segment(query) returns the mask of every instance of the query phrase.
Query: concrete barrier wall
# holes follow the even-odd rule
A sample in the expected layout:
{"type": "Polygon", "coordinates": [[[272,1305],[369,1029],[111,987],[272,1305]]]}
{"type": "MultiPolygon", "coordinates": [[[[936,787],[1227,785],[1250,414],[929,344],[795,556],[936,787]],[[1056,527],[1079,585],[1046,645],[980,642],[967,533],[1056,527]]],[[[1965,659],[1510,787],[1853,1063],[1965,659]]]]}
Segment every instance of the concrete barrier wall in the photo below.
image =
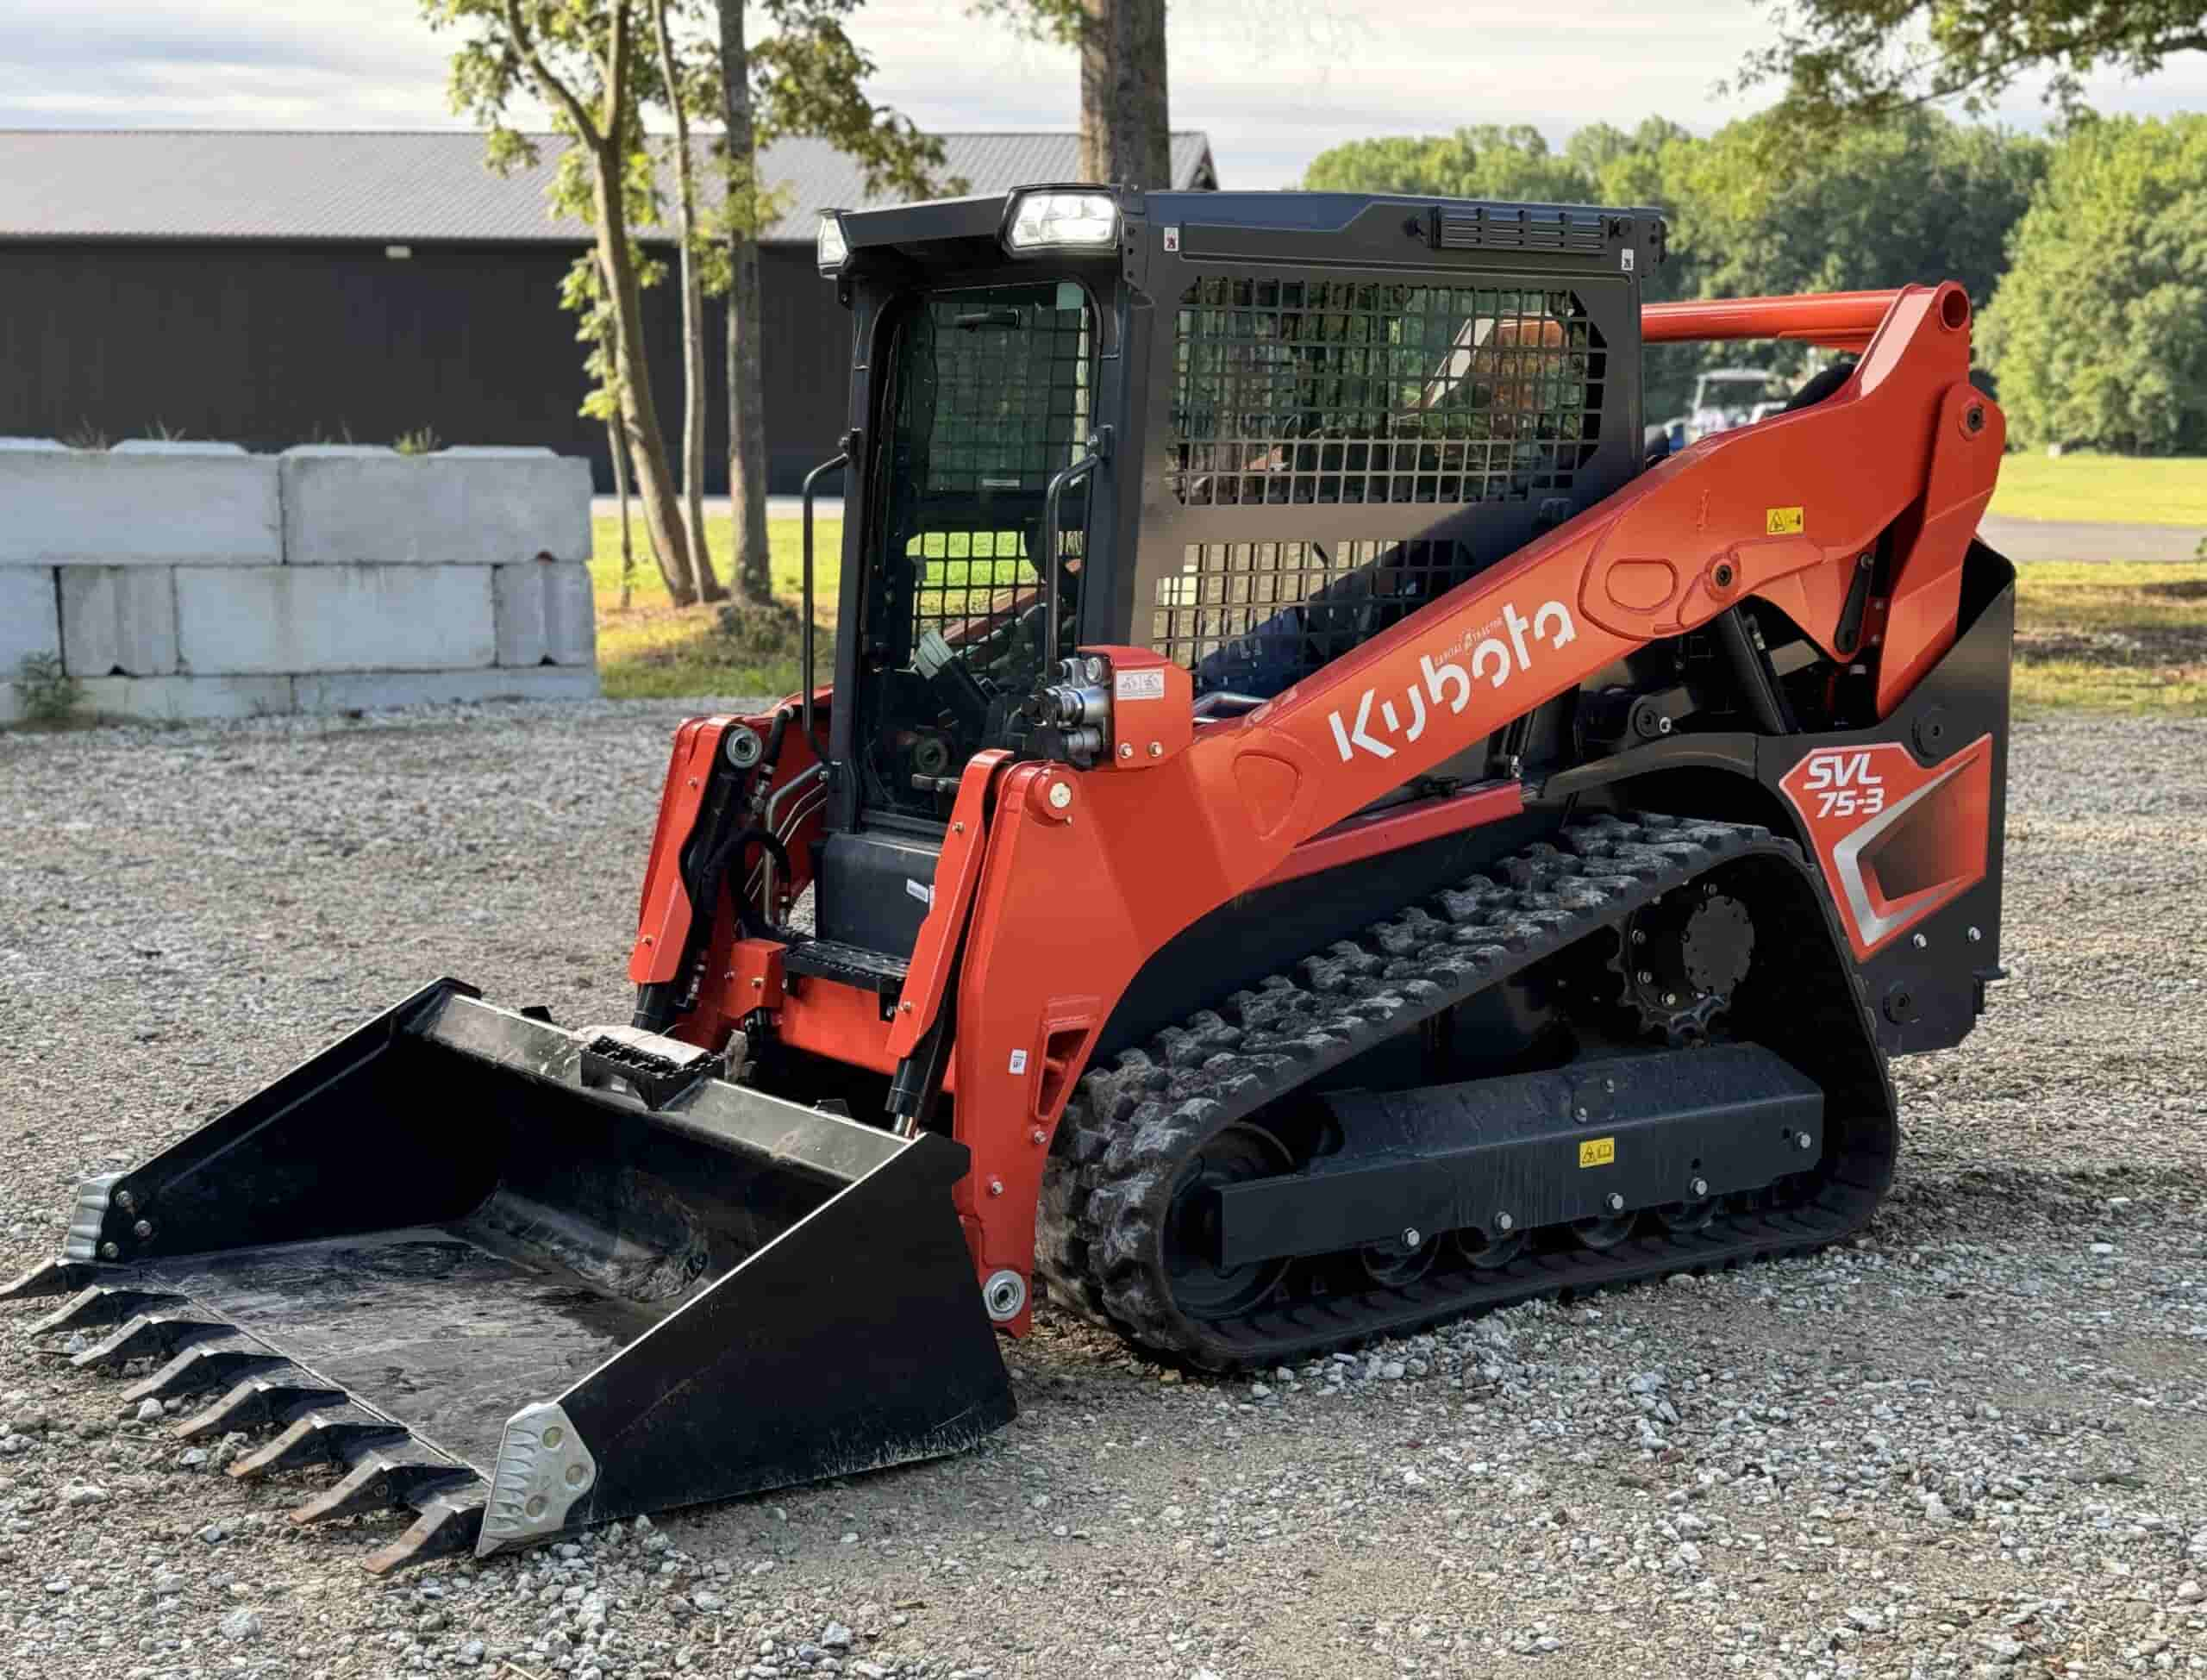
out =
{"type": "Polygon", "coordinates": [[[591,478],[586,462],[535,449],[457,449],[413,458],[379,447],[306,446],[277,457],[250,456],[234,445],[141,441],[101,452],[72,450],[48,440],[0,440],[0,723],[22,715],[14,680],[26,653],[54,654],[100,713],[172,719],[360,709],[445,700],[589,697],[597,693],[591,578],[591,478]]]}

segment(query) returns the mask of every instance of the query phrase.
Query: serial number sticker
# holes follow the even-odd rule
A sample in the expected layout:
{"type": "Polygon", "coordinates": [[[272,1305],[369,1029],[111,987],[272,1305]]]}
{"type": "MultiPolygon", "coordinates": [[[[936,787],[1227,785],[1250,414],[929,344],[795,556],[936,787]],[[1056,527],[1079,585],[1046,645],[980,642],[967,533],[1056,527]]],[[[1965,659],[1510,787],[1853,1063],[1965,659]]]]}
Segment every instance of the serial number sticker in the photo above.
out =
{"type": "Polygon", "coordinates": [[[1166,683],[1162,667],[1118,671],[1115,675],[1114,690],[1116,698],[1124,700],[1163,699],[1166,692],[1166,683]]]}
{"type": "Polygon", "coordinates": [[[1013,1050],[1010,1054],[1009,1071],[1013,1075],[1023,1074],[1028,1068],[1028,1052],[1025,1048],[1013,1050]]]}
{"type": "Polygon", "coordinates": [[[1784,535],[1800,534],[1804,532],[1804,509],[1800,506],[1771,508],[1766,509],[1766,535],[1784,535]]]}
{"type": "Polygon", "coordinates": [[[1579,1146],[1579,1165],[1583,1169],[1607,1165],[1614,1163],[1616,1156],[1615,1140],[1613,1136],[1584,1141],[1579,1146]]]}

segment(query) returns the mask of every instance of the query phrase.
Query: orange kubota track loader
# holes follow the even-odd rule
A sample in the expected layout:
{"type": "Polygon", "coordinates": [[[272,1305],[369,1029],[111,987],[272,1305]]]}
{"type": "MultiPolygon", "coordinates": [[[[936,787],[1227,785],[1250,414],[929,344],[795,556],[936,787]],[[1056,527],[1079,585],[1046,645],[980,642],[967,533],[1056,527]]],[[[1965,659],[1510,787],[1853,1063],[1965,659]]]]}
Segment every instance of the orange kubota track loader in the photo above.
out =
{"type": "Polygon", "coordinates": [[[1885,1057],[1957,1043],[1997,975],[2012,569],[1974,538],[2004,448],[2000,411],[1969,383],[1971,304],[1954,284],[1825,297],[1642,305],[1666,231],[1656,212],[1343,196],[1042,189],[827,217],[821,264],[855,322],[847,435],[825,471],[841,467],[846,505],[835,676],[757,716],[696,718],[678,733],[642,890],[629,1025],[570,1030],[439,981],[144,1165],[87,1183],[62,1256],[11,1293],[69,1296],[48,1327],[91,1337],[78,1364],[136,1366],[135,1396],[209,1396],[180,1432],[271,1431],[231,1471],[323,1471],[299,1519],[411,1507],[378,1568],[462,1546],[489,1553],[628,1514],[951,1452],[1013,1413],[995,1332],[1026,1333],[1037,1291],[1196,1368],[1268,1365],[1487,1306],[1812,1248],[1860,1228],[1890,1182],[1898,1128],[1885,1057]],[[1643,345],[1723,338],[1794,339],[1839,353],[1779,414],[1657,459],[1641,455],[1643,345]]]}

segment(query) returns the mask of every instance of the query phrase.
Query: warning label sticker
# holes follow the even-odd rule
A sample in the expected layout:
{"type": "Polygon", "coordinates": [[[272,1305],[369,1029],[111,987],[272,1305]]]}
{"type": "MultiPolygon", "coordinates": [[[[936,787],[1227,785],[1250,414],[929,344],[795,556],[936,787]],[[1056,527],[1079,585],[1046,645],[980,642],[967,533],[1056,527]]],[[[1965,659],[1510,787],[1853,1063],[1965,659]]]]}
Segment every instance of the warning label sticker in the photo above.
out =
{"type": "Polygon", "coordinates": [[[1770,508],[1766,509],[1766,535],[1802,534],[1804,531],[1804,509],[1799,506],[1770,508]]]}
{"type": "Polygon", "coordinates": [[[1612,1165],[1616,1159],[1615,1140],[1612,1136],[1583,1141],[1579,1146],[1579,1164],[1582,1169],[1612,1165]]]}
{"type": "Polygon", "coordinates": [[[1163,699],[1166,691],[1164,672],[1161,667],[1119,671],[1115,674],[1114,690],[1116,698],[1122,700],[1163,699]]]}

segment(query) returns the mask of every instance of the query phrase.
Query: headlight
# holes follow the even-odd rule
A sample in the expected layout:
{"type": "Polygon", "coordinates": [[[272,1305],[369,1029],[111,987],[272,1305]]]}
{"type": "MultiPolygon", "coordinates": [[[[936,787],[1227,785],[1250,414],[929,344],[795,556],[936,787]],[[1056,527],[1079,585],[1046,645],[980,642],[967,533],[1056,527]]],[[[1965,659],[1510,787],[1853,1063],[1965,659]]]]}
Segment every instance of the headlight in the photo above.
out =
{"type": "Polygon", "coordinates": [[[848,249],[837,211],[827,210],[820,214],[816,234],[816,261],[822,274],[831,275],[839,272],[847,259],[848,249]]]}
{"type": "Polygon", "coordinates": [[[1015,253],[1070,247],[1102,248],[1116,243],[1119,220],[1114,197],[1102,191],[1045,190],[1025,194],[1015,200],[1006,236],[1008,245],[1015,253]]]}

